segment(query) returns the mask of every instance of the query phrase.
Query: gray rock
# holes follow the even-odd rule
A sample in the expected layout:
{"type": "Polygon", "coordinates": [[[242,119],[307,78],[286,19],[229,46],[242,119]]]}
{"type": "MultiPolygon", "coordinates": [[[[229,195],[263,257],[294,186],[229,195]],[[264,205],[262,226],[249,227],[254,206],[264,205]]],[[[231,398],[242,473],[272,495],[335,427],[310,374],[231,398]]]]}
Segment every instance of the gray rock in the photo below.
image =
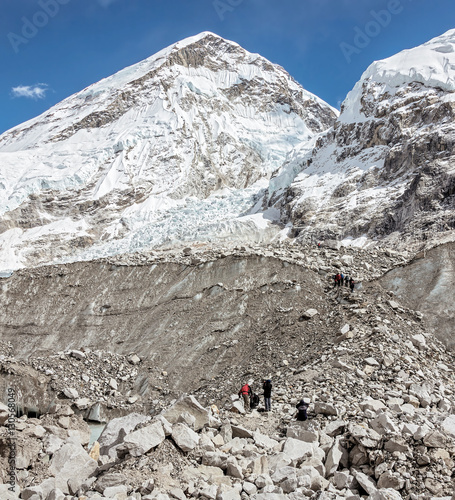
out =
{"type": "Polygon", "coordinates": [[[240,426],[232,425],[231,424],[232,433],[232,437],[234,438],[238,437],[239,438],[245,438],[250,439],[248,438],[253,438],[253,432],[240,426]]]}
{"type": "Polygon", "coordinates": [[[393,489],[380,489],[382,490],[377,490],[377,491],[370,494],[369,500],[402,500],[402,497],[399,492],[393,489]]]}
{"type": "Polygon", "coordinates": [[[442,422],[441,426],[445,433],[453,438],[455,438],[455,415],[450,415],[442,422]]]}
{"type": "MultiPolygon", "coordinates": [[[[127,449],[130,455],[137,457],[143,455],[163,442],[165,438],[163,427],[160,421],[156,421],[151,424],[141,428],[129,434],[125,437],[123,446],[127,449]]],[[[176,424],[180,426],[184,424],[176,424]]]]}
{"type": "Polygon", "coordinates": [[[195,418],[194,430],[197,431],[201,429],[209,423],[209,411],[200,405],[198,401],[192,396],[186,396],[181,398],[170,408],[161,414],[172,424],[177,423],[179,417],[183,412],[187,412],[195,418]]]}
{"type": "Polygon", "coordinates": [[[105,489],[111,487],[121,485],[126,483],[126,476],[121,473],[115,472],[113,473],[108,473],[103,475],[97,479],[95,489],[101,493],[103,493],[105,489]]]}
{"type": "Polygon", "coordinates": [[[427,384],[420,385],[418,384],[411,384],[409,390],[409,394],[414,396],[418,398],[420,405],[424,408],[428,407],[431,403],[432,399],[431,394],[433,391],[431,385],[427,384]]]}
{"type": "Polygon", "coordinates": [[[380,477],[377,483],[377,487],[380,489],[388,489],[401,490],[404,486],[405,482],[404,479],[395,474],[390,471],[385,471],[380,477]]]}
{"type": "Polygon", "coordinates": [[[56,477],[56,487],[65,493],[69,495],[68,481],[71,480],[74,482],[78,481],[80,484],[93,474],[97,468],[97,462],[91,458],[81,445],[77,445],[72,443],[66,443],[55,453],[52,459],[49,470],[56,477]]]}
{"type": "Polygon", "coordinates": [[[118,486],[113,486],[106,488],[103,492],[103,496],[107,498],[112,498],[116,500],[126,500],[128,495],[128,490],[126,485],[116,485],[118,486]]]}
{"type": "Polygon", "coordinates": [[[39,486],[34,486],[32,487],[28,487],[23,490],[21,494],[21,498],[24,500],[33,500],[34,498],[40,500],[44,498],[44,494],[42,488],[39,486]]]}
{"type": "Polygon", "coordinates": [[[314,453],[314,444],[308,443],[292,438],[287,438],[284,443],[283,449],[283,453],[291,459],[291,460],[296,461],[311,457],[314,453]]]}
{"type": "Polygon", "coordinates": [[[304,312],[302,314],[300,318],[302,320],[310,320],[314,317],[320,313],[315,309],[311,308],[309,309],[308,309],[304,312]]]}
{"type": "Polygon", "coordinates": [[[291,437],[303,441],[311,443],[314,442],[318,443],[319,437],[319,433],[313,430],[309,430],[308,427],[307,421],[303,422],[295,422],[290,425],[287,429],[286,434],[287,437],[291,437]]]}
{"type": "Polygon", "coordinates": [[[176,444],[182,451],[189,452],[196,448],[199,443],[199,435],[191,429],[184,424],[178,423],[173,426],[172,433],[172,438],[176,444]]]}
{"type": "Polygon", "coordinates": [[[314,405],[314,412],[317,414],[322,414],[328,416],[337,416],[338,414],[336,407],[331,404],[323,402],[316,402],[314,405]]]}
{"type": "Polygon", "coordinates": [[[100,454],[116,457],[117,455],[115,449],[124,439],[127,434],[131,433],[138,424],[148,421],[150,417],[136,413],[132,413],[126,416],[114,419],[108,423],[98,439],[100,446],[100,454]]]}
{"type": "Polygon", "coordinates": [[[66,398],[71,399],[75,399],[79,398],[79,395],[77,390],[73,388],[66,388],[62,390],[66,398]]]}
{"type": "Polygon", "coordinates": [[[9,417],[9,411],[8,407],[4,404],[0,402],[0,426],[3,426],[7,421],[9,417]]]}
{"type": "Polygon", "coordinates": [[[364,490],[370,495],[374,494],[378,491],[374,480],[365,474],[355,469],[351,470],[353,476],[364,490]]]}
{"type": "Polygon", "coordinates": [[[65,499],[65,495],[59,488],[52,490],[49,494],[46,500],[63,500],[65,499]]]}
{"type": "Polygon", "coordinates": [[[423,439],[423,444],[428,447],[431,448],[444,448],[446,445],[446,440],[447,442],[445,435],[438,431],[432,431],[425,435],[423,439]]]}
{"type": "Polygon", "coordinates": [[[328,436],[334,437],[340,434],[342,434],[346,425],[346,422],[341,420],[338,420],[330,422],[325,426],[324,431],[328,436]]]}
{"type": "Polygon", "coordinates": [[[370,422],[370,426],[379,434],[394,433],[398,433],[398,429],[393,420],[389,417],[387,413],[382,413],[370,422]]]}
{"type": "Polygon", "coordinates": [[[340,464],[343,454],[347,454],[347,450],[342,447],[340,443],[340,438],[337,438],[334,444],[327,454],[327,458],[325,463],[326,473],[326,478],[331,477],[337,470],[340,464]]]}

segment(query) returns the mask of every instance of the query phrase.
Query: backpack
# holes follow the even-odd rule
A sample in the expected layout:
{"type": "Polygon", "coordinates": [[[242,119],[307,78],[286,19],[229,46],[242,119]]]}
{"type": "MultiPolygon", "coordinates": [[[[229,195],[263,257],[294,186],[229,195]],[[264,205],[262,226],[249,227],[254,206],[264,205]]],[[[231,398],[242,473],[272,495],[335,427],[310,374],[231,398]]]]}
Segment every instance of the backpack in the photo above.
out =
{"type": "Polygon", "coordinates": [[[259,403],[260,399],[258,395],[257,394],[253,394],[251,398],[251,406],[257,406],[259,403]]]}

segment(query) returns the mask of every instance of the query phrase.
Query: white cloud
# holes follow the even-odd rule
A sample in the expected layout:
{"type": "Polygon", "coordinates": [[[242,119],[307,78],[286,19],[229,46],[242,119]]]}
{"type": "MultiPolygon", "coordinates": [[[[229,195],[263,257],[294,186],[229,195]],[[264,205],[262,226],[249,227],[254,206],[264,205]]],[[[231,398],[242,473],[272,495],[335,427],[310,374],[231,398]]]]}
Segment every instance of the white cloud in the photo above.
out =
{"type": "Polygon", "coordinates": [[[43,99],[48,89],[46,84],[38,84],[33,86],[27,86],[21,85],[12,88],[12,93],[13,97],[24,97],[34,99],[43,99]]]}

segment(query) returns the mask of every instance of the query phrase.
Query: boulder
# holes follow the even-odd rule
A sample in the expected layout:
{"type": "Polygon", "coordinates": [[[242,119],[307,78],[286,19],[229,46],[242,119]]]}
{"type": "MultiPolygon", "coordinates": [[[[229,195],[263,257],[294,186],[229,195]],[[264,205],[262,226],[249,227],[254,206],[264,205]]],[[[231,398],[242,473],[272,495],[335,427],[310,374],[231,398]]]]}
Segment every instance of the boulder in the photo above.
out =
{"type": "Polygon", "coordinates": [[[319,434],[317,431],[309,430],[308,425],[304,425],[309,421],[303,422],[296,422],[289,426],[286,432],[286,436],[310,443],[315,442],[317,443],[319,439],[319,434]]]}
{"type": "Polygon", "coordinates": [[[310,457],[314,454],[314,445],[297,439],[291,438],[287,438],[284,443],[283,449],[283,453],[293,461],[298,461],[310,457]]]}
{"type": "Polygon", "coordinates": [[[368,410],[375,412],[375,413],[381,410],[385,410],[387,408],[385,404],[381,401],[372,399],[368,399],[361,402],[360,406],[363,411],[368,410]]]}
{"type": "Polygon", "coordinates": [[[278,443],[279,442],[267,436],[262,434],[258,431],[253,432],[253,438],[257,447],[265,449],[273,449],[278,443]]]}
{"type": "Polygon", "coordinates": [[[108,488],[125,484],[127,480],[124,474],[117,472],[109,473],[105,474],[98,478],[96,484],[95,488],[98,492],[103,493],[106,488],[108,488]]]}
{"type": "Polygon", "coordinates": [[[66,388],[62,390],[66,398],[71,399],[78,399],[79,397],[78,391],[76,389],[72,388],[66,388]]]}
{"type": "Polygon", "coordinates": [[[8,407],[4,404],[0,402],[0,426],[4,426],[7,421],[9,417],[9,411],[8,407]]]}
{"type": "Polygon", "coordinates": [[[337,420],[329,423],[325,426],[324,431],[328,436],[334,437],[340,434],[342,434],[346,425],[346,422],[341,420],[337,420]]]}
{"type": "Polygon", "coordinates": [[[331,477],[337,470],[339,466],[341,460],[343,456],[343,454],[347,454],[347,450],[341,446],[339,437],[337,438],[334,444],[328,453],[325,464],[326,472],[326,478],[331,477]]]}
{"type": "Polygon", "coordinates": [[[351,469],[352,474],[359,484],[369,495],[372,495],[378,491],[375,483],[374,480],[365,474],[355,469],[351,469]]]}
{"type": "Polygon", "coordinates": [[[184,452],[189,452],[193,450],[198,446],[199,442],[199,435],[187,426],[181,423],[176,423],[173,427],[171,436],[176,445],[184,452]]]}
{"type": "Polygon", "coordinates": [[[399,437],[395,437],[387,441],[384,446],[384,449],[392,453],[394,452],[398,452],[407,454],[411,453],[408,445],[404,439],[399,437]]]}
{"type": "Polygon", "coordinates": [[[323,402],[316,402],[314,405],[314,412],[317,414],[322,414],[328,416],[337,416],[338,414],[337,409],[331,404],[323,402]]]}
{"type": "Polygon", "coordinates": [[[123,417],[113,419],[105,427],[98,440],[100,447],[100,454],[117,457],[115,447],[122,443],[125,436],[133,431],[136,426],[140,423],[144,423],[150,419],[150,417],[136,413],[132,413],[123,417]]]}
{"type": "MultiPolygon", "coordinates": [[[[163,427],[160,421],[155,421],[155,422],[127,435],[124,440],[124,446],[128,451],[131,456],[137,457],[143,455],[163,442],[165,438],[165,435],[163,427]]],[[[176,424],[180,426],[184,424],[176,424]]]]}
{"type": "Polygon", "coordinates": [[[381,440],[381,436],[379,433],[372,429],[361,426],[363,425],[356,424],[351,422],[348,427],[349,432],[354,439],[360,444],[366,448],[374,448],[378,445],[381,440]]]}
{"type": "Polygon", "coordinates": [[[350,474],[349,470],[345,470],[343,471],[336,471],[333,476],[332,481],[334,485],[338,490],[342,490],[346,488],[350,489],[353,485],[355,478],[350,474]]]}
{"type": "MultiPolygon", "coordinates": [[[[107,418],[105,407],[100,403],[95,403],[90,409],[88,420],[96,422],[104,423],[108,421],[108,416],[107,418]]],[[[127,417],[122,417],[125,418],[127,417]]],[[[116,420],[118,419],[113,419],[116,420]]]]}
{"type": "Polygon", "coordinates": [[[424,408],[428,407],[431,403],[432,399],[431,394],[433,391],[431,385],[427,384],[420,385],[418,384],[411,384],[409,390],[409,394],[414,396],[418,398],[420,405],[424,408]]]}
{"type": "Polygon", "coordinates": [[[320,313],[315,309],[311,308],[309,310],[308,308],[305,312],[304,311],[300,317],[300,320],[310,320],[314,317],[320,313]]]}
{"type": "Polygon", "coordinates": [[[52,459],[49,470],[56,477],[56,487],[66,494],[70,494],[68,483],[70,479],[73,484],[77,482],[81,484],[97,470],[97,462],[90,457],[80,444],[66,443],[55,453],[52,459]]]}
{"type": "Polygon", "coordinates": [[[189,413],[185,411],[181,414],[180,414],[178,418],[177,423],[182,423],[188,426],[189,428],[194,429],[194,425],[196,420],[194,416],[189,413]]]}
{"type": "Polygon", "coordinates": [[[253,432],[240,426],[232,425],[231,424],[232,433],[232,437],[234,438],[238,437],[239,438],[247,438],[245,439],[253,438],[253,432]]]}
{"type": "Polygon", "coordinates": [[[422,349],[426,347],[426,341],[425,337],[421,334],[418,334],[411,336],[410,340],[415,347],[419,349],[422,349]]]}
{"type": "Polygon", "coordinates": [[[200,430],[209,423],[209,411],[200,405],[198,401],[192,396],[184,396],[177,401],[172,407],[164,411],[162,414],[171,424],[177,424],[179,417],[182,413],[187,412],[195,418],[194,430],[196,431],[200,430]]]}
{"type": "Polygon", "coordinates": [[[455,438],[455,415],[450,415],[443,421],[441,426],[443,430],[445,433],[453,438],[455,438]]]}
{"type": "Polygon", "coordinates": [[[392,473],[391,471],[385,471],[380,477],[377,483],[377,487],[380,489],[388,489],[401,490],[404,486],[405,483],[404,479],[397,475],[392,473]]]}
{"type": "Polygon", "coordinates": [[[423,439],[423,444],[428,447],[431,448],[444,448],[446,444],[446,439],[445,435],[438,431],[432,431],[425,435],[423,439]]]}
{"type": "Polygon", "coordinates": [[[381,413],[374,419],[370,422],[370,426],[379,434],[384,434],[389,433],[398,434],[398,429],[393,420],[389,417],[387,413],[381,413]]]}
{"type": "Polygon", "coordinates": [[[380,489],[382,490],[377,490],[377,491],[370,494],[369,500],[402,500],[402,497],[399,492],[393,489],[380,489]]]}

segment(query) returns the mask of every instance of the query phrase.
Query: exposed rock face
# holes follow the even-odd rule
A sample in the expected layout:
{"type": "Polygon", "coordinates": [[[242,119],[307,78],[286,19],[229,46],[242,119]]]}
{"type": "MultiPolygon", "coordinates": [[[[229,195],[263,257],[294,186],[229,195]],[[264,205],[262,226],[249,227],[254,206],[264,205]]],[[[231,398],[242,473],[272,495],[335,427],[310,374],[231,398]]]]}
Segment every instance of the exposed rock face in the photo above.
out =
{"type": "Polygon", "coordinates": [[[436,336],[452,349],[455,348],[454,324],[455,318],[454,286],[455,278],[455,244],[449,243],[419,254],[409,265],[396,268],[390,271],[380,280],[383,286],[395,292],[399,298],[410,307],[423,313],[428,323],[436,336]]]}
{"type": "Polygon", "coordinates": [[[281,68],[231,42],[209,32],[185,40],[66,99],[39,117],[0,136],[0,186],[3,202],[0,206],[0,270],[63,259],[72,260],[119,253],[184,239],[204,241],[209,239],[239,236],[248,239],[268,238],[267,231],[260,235],[253,219],[235,221],[255,203],[257,195],[294,145],[307,142],[333,124],[337,112],[314,95],[306,91],[281,68]]]}
{"type": "Polygon", "coordinates": [[[387,238],[389,244],[407,248],[433,244],[448,236],[453,240],[455,233],[455,186],[453,150],[455,139],[455,92],[452,53],[442,54],[439,50],[440,45],[455,46],[455,31],[453,30],[420,47],[401,53],[386,60],[373,63],[367,70],[343,103],[340,116],[332,129],[319,138],[313,152],[302,154],[297,151],[271,185],[282,189],[284,180],[290,176],[296,177],[287,190],[270,195],[269,204],[282,207],[284,223],[291,220],[302,237],[329,238],[357,238],[363,236],[373,239],[387,238]]]}

